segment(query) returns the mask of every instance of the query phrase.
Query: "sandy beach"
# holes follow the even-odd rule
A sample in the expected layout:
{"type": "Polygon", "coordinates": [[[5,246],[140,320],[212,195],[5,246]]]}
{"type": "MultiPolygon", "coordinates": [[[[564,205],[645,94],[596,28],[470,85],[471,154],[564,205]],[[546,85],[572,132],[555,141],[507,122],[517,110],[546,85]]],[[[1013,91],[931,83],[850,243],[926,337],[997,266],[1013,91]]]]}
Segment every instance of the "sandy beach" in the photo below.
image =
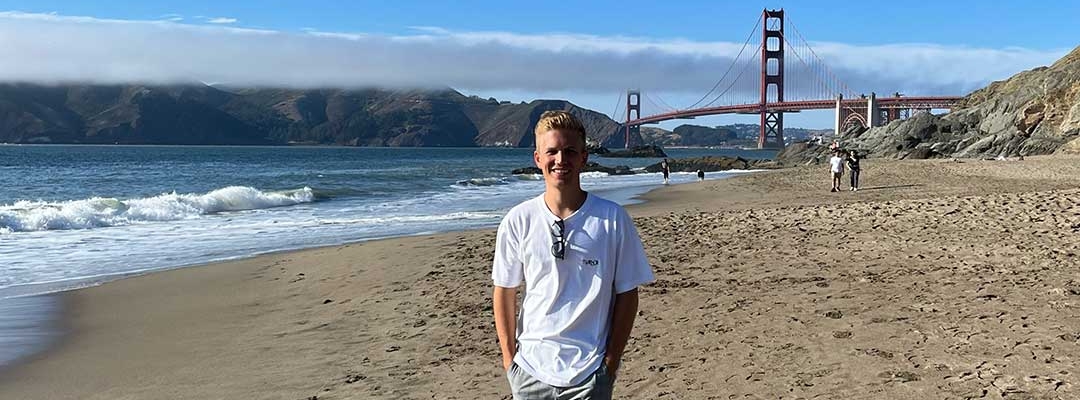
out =
{"type": "MultiPolygon", "coordinates": [[[[864,161],[863,191],[830,193],[826,166],[801,167],[663,188],[646,194],[646,204],[630,206],[658,280],[641,290],[641,308],[616,386],[617,399],[854,398],[880,399],[969,398],[1080,398],[1080,196],[1080,157],[1046,156],[1017,161],[864,161]]],[[[504,399],[509,391],[499,360],[490,306],[493,229],[487,229],[326,247],[156,273],[63,294],[68,338],[52,349],[0,374],[0,399],[504,399]]]]}

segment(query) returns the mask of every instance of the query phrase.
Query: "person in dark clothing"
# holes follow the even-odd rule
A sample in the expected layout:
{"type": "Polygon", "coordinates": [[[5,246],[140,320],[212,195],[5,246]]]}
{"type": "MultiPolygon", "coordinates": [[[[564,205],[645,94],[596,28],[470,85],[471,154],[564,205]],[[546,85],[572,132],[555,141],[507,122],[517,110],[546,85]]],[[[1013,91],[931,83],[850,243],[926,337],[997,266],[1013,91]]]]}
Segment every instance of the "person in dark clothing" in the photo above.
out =
{"type": "Polygon", "coordinates": [[[670,169],[668,164],[668,160],[666,158],[662,161],[661,166],[664,183],[665,185],[669,183],[669,179],[670,169]]]}
{"type": "Polygon", "coordinates": [[[696,171],[699,181],[703,181],[705,176],[703,170],[699,169],[696,171]]]}
{"type": "Polygon", "coordinates": [[[860,158],[855,150],[851,150],[848,154],[846,161],[847,167],[850,172],[850,191],[857,191],[859,186],[860,168],[860,158]]]}

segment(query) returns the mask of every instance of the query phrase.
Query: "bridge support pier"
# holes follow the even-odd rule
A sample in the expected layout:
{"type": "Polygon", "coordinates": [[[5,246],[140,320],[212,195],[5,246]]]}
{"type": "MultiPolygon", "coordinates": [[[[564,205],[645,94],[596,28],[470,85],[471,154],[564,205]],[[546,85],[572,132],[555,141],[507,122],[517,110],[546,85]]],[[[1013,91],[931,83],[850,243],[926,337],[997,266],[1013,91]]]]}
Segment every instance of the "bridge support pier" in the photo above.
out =
{"type": "Polygon", "coordinates": [[[846,110],[842,106],[843,98],[843,94],[838,94],[836,98],[835,112],[834,131],[834,137],[839,138],[842,134],[843,126],[844,122],[848,116],[846,110]]]}
{"type": "Polygon", "coordinates": [[[760,130],[758,140],[758,148],[782,148],[786,145],[783,136],[783,113],[779,111],[769,111],[767,105],[770,101],[770,88],[775,94],[775,102],[784,102],[784,10],[771,10],[765,9],[763,12],[762,27],[761,73],[760,112],[760,130]],[[771,20],[778,20],[778,29],[769,29],[771,20]]]}
{"type": "Polygon", "coordinates": [[[866,127],[871,128],[881,126],[881,112],[876,98],[876,94],[872,92],[869,96],[867,100],[867,117],[866,121],[868,126],[866,127]]]}
{"type": "Polygon", "coordinates": [[[627,94],[626,119],[624,137],[624,148],[629,149],[631,146],[631,138],[636,137],[640,137],[640,125],[631,125],[629,122],[633,120],[640,119],[640,90],[628,90],[627,94]]]}
{"type": "Polygon", "coordinates": [[[760,117],[761,131],[759,134],[758,149],[771,148],[775,148],[779,149],[784,147],[783,130],[783,112],[762,111],[760,117]]]}

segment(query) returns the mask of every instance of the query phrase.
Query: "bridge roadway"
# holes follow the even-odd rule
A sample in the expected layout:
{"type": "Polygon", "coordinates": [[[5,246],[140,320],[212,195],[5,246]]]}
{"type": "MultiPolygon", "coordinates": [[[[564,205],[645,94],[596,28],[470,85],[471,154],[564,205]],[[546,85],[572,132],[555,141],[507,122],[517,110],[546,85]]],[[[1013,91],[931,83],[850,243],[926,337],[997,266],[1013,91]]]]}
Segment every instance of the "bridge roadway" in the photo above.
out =
{"type": "MultiPolygon", "coordinates": [[[[702,116],[726,114],[759,114],[763,112],[761,104],[742,104],[716,107],[682,110],[648,116],[626,122],[624,126],[637,126],[676,119],[687,119],[702,116]]],[[[764,112],[796,112],[805,110],[828,109],[840,108],[854,110],[865,110],[868,106],[868,99],[864,98],[842,99],[838,105],[836,99],[796,101],[765,103],[764,112]]],[[[928,96],[926,97],[885,97],[876,99],[876,108],[881,109],[952,109],[963,97],[939,96],[928,96]]]]}

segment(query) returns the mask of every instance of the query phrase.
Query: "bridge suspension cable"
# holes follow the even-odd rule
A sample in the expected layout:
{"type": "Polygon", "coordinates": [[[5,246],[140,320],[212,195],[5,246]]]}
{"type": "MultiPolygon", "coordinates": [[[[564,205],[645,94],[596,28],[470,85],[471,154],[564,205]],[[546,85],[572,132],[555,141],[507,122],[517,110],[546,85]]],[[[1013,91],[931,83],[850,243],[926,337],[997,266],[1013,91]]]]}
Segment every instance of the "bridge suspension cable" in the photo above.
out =
{"type": "Polygon", "coordinates": [[[758,31],[758,28],[762,21],[763,15],[758,17],[758,19],[744,43],[736,56],[729,65],[727,69],[718,81],[713,86],[709,91],[698,100],[689,106],[683,109],[691,109],[700,104],[707,98],[722,84],[724,80],[738,63],[743,53],[755,35],[758,31]]]}
{"type": "MultiPolygon", "coordinates": [[[[641,90],[641,97],[643,104],[642,110],[658,110],[654,112],[652,111],[647,113],[663,113],[670,112],[676,110],[669,106],[665,107],[660,105],[660,102],[653,98],[655,96],[650,96],[647,91],[641,90]],[[648,108],[643,106],[648,105],[648,108]]],[[[643,115],[646,114],[646,111],[641,111],[643,115]]]]}
{"type": "Polygon", "coordinates": [[[677,109],[666,102],[659,96],[654,94],[650,96],[650,92],[646,92],[645,95],[647,97],[655,97],[655,103],[660,103],[656,105],[661,105],[663,110],[670,111],[677,111],[677,109]]]}
{"type": "MultiPolygon", "coordinates": [[[[735,99],[739,94],[743,92],[743,89],[751,89],[756,86],[757,82],[753,78],[753,74],[749,80],[741,80],[742,76],[755,65],[758,59],[752,56],[759,54],[762,50],[764,45],[764,41],[759,41],[759,45],[750,55],[746,60],[745,64],[727,87],[710,101],[701,107],[708,108],[722,99],[726,95],[731,95],[720,104],[726,103],[730,105],[744,103],[752,103],[756,102],[752,96],[745,99],[735,99]],[[737,86],[749,86],[745,88],[737,86]]],[[[775,29],[778,25],[778,21],[773,21],[770,29],[775,29]]],[[[757,28],[761,23],[762,15],[755,27],[755,33],[757,32],[757,28]]]]}
{"type": "MultiPolygon", "coordinates": [[[[733,96],[740,91],[737,88],[734,93],[730,91],[737,84],[741,82],[740,79],[746,71],[750,70],[754,65],[755,58],[748,58],[744,67],[739,70],[739,72],[728,86],[708,103],[704,104],[701,108],[708,108],[729,93],[732,93],[730,104],[737,104],[733,96]]],[[[754,52],[757,53],[763,48],[760,44],[754,52]]],[[[752,101],[745,101],[748,103],[752,101]]]]}
{"type": "Polygon", "coordinates": [[[624,93],[619,92],[617,99],[615,109],[611,117],[612,120],[617,121],[621,121],[624,119],[620,115],[620,111],[622,108],[624,100],[625,102],[624,93]]]}
{"type": "MultiPolygon", "coordinates": [[[[811,100],[825,98],[835,98],[837,94],[841,94],[846,98],[857,98],[857,94],[835,75],[821,57],[816,54],[813,49],[790,20],[787,22],[796,34],[793,39],[797,39],[796,44],[792,44],[785,33],[780,36],[788,46],[793,48],[791,53],[795,55],[797,60],[805,66],[810,75],[810,79],[817,82],[800,82],[800,73],[794,74],[795,78],[794,87],[798,88],[802,85],[815,85],[820,92],[811,94],[806,98],[799,100],[811,100]],[[810,57],[814,58],[808,61],[810,57]]],[[[860,114],[859,110],[847,105],[840,105],[849,113],[860,114]]],[[[796,99],[784,99],[789,101],[796,99]]]]}
{"type": "MultiPolygon", "coordinates": [[[[829,97],[833,97],[837,94],[842,94],[846,97],[851,98],[856,97],[858,94],[836,76],[824,61],[813,49],[805,39],[789,17],[786,22],[796,34],[797,43],[801,43],[808,53],[807,58],[813,57],[816,62],[811,70],[816,70],[815,77],[820,76],[827,75],[827,79],[822,79],[822,83],[826,84],[825,90],[831,90],[833,93],[827,93],[829,97]]],[[[805,65],[809,64],[804,60],[803,55],[797,51],[793,53],[805,65]]],[[[787,39],[786,35],[781,35],[785,42],[791,46],[791,42],[787,39]]]]}

